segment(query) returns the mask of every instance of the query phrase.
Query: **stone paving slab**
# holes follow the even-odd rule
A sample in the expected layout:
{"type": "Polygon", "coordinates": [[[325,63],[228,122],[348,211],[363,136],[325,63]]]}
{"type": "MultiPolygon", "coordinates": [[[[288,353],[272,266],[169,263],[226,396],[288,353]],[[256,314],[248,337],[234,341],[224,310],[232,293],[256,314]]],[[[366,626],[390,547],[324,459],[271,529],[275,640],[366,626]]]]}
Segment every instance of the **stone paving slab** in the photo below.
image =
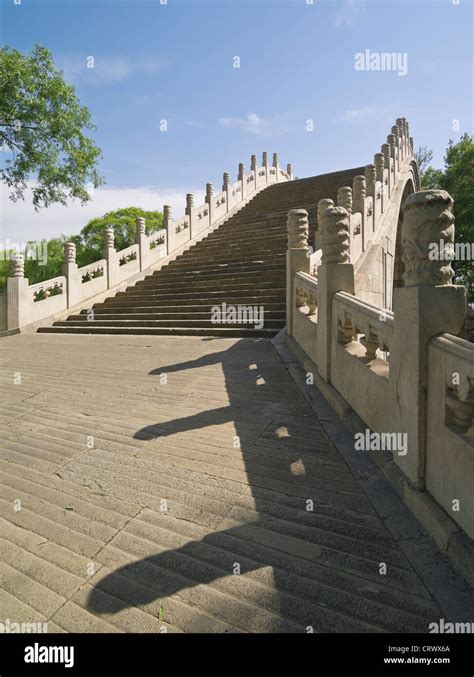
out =
{"type": "Polygon", "coordinates": [[[48,622],[51,630],[90,632],[307,632],[309,627],[316,632],[427,632],[429,622],[445,617],[436,600],[376,510],[374,504],[302,394],[271,343],[265,339],[216,339],[187,337],[24,334],[1,340],[0,460],[1,616],[17,622],[48,622]]]}

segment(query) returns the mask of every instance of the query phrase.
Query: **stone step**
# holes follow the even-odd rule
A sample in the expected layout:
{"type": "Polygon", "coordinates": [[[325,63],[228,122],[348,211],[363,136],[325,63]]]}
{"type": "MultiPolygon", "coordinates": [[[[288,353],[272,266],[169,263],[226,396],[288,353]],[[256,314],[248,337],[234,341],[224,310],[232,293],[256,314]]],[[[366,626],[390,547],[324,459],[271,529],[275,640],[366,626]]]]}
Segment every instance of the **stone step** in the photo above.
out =
{"type": "Polygon", "coordinates": [[[229,269],[224,265],[218,268],[199,270],[199,267],[185,270],[168,270],[160,274],[148,277],[143,280],[136,283],[133,288],[152,285],[158,283],[167,282],[172,283],[176,280],[183,280],[183,284],[198,277],[200,281],[205,280],[216,280],[258,278],[264,273],[266,278],[271,279],[285,275],[285,265],[258,265],[229,269]]]}
{"type": "MultiPolygon", "coordinates": [[[[191,311],[184,311],[178,306],[174,312],[156,312],[156,307],[152,311],[141,313],[101,313],[95,312],[93,320],[88,320],[87,314],[76,314],[70,315],[67,319],[68,324],[70,321],[83,323],[88,321],[99,322],[105,321],[110,322],[119,321],[136,322],[147,321],[184,321],[194,320],[207,322],[211,316],[212,312],[212,306],[210,306],[208,311],[203,312],[191,311]]],[[[280,310],[269,310],[263,306],[264,312],[265,324],[269,320],[285,321],[285,311],[284,307],[280,310]]],[[[255,305],[259,308],[261,304],[248,304],[251,308],[255,305]]],[[[62,321],[61,323],[54,323],[58,326],[63,325],[62,321]]],[[[245,303],[239,305],[247,307],[245,303]]]]}
{"type": "MultiPolygon", "coordinates": [[[[101,314],[109,314],[112,312],[115,314],[141,313],[141,314],[158,312],[171,314],[175,312],[198,314],[202,313],[209,312],[215,304],[205,304],[197,305],[196,303],[189,305],[177,304],[163,305],[159,306],[159,311],[156,304],[139,308],[129,305],[122,307],[118,305],[114,305],[112,310],[110,304],[106,304],[94,306],[94,313],[101,314]]],[[[267,302],[263,304],[267,312],[285,313],[285,302],[276,303],[267,302]]],[[[260,305],[261,297],[254,297],[248,305],[260,305]]],[[[89,314],[90,310],[84,309],[80,312],[80,316],[89,314]]]]}
{"type": "MultiPolygon", "coordinates": [[[[211,322],[211,315],[208,313],[205,319],[186,318],[160,319],[120,319],[116,320],[98,319],[88,322],[87,319],[59,321],[55,322],[53,326],[61,327],[68,326],[84,327],[85,325],[95,327],[158,327],[210,327],[215,326],[236,327],[248,326],[252,327],[256,324],[260,324],[262,320],[257,317],[255,322],[251,322],[243,321],[215,323],[211,322]]],[[[264,315],[263,320],[264,326],[268,328],[276,327],[281,328],[284,323],[284,318],[267,319],[264,315]]]]}
{"type": "Polygon", "coordinates": [[[171,327],[152,328],[148,327],[112,327],[92,326],[90,322],[86,327],[80,326],[69,326],[68,322],[63,326],[58,326],[42,327],[38,329],[38,333],[60,333],[83,334],[102,334],[157,335],[207,336],[212,337],[259,337],[270,338],[274,337],[279,330],[278,328],[257,329],[249,328],[229,328],[219,327],[205,328],[201,327],[195,328],[171,327]]]}
{"type": "Polygon", "coordinates": [[[241,327],[219,328],[209,326],[213,306],[224,304],[264,307],[265,314],[265,327],[260,336],[271,336],[284,325],[286,308],[287,212],[294,208],[305,208],[309,214],[311,235],[316,224],[317,201],[324,197],[336,198],[337,189],[342,185],[352,185],[352,177],[362,170],[356,169],[307,179],[272,185],[262,191],[218,227],[166,265],[101,303],[93,305],[94,321],[89,321],[86,309],[48,329],[55,332],[65,331],[73,333],[143,333],[233,336],[255,335],[255,330],[241,327]]]}
{"type": "Polygon", "coordinates": [[[215,295],[211,297],[203,297],[202,294],[198,294],[192,299],[185,297],[177,299],[175,295],[169,295],[165,298],[160,296],[152,300],[148,299],[128,301],[126,297],[117,300],[114,298],[107,299],[103,304],[94,304],[93,309],[103,309],[108,312],[110,308],[117,309],[136,309],[140,313],[142,308],[158,307],[170,307],[171,302],[175,308],[178,303],[180,307],[190,306],[194,307],[199,305],[207,307],[224,301],[228,304],[251,304],[249,305],[276,303],[280,305],[285,305],[285,295],[281,293],[278,295],[251,295],[238,297],[234,294],[231,296],[224,294],[220,296],[215,295]]]}

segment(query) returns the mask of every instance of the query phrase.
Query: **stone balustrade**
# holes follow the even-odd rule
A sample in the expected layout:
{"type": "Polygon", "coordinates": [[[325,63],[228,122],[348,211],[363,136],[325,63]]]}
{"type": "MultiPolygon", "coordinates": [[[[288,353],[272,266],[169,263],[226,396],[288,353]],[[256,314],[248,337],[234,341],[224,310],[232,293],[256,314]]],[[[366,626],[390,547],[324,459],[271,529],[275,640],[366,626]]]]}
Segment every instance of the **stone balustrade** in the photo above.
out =
{"type": "MultiPolygon", "coordinates": [[[[412,144],[409,135],[408,122],[403,118],[399,118],[387,138],[387,142],[381,146],[381,152],[375,154],[373,164],[366,165],[364,173],[355,177],[352,186],[340,186],[337,192],[337,206],[345,209],[349,216],[349,249],[350,261],[358,267],[361,266],[370,247],[384,231],[388,220],[392,217],[391,210],[395,199],[401,198],[396,192],[397,186],[402,185],[411,171],[414,161],[412,144]]],[[[319,247],[322,243],[320,235],[322,215],[326,208],[334,204],[330,198],[319,201],[315,242],[319,247]]]]}
{"type": "Polygon", "coordinates": [[[431,340],[428,350],[427,421],[426,489],[444,509],[470,536],[474,538],[474,399],[474,344],[448,334],[442,334],[431,340]]]}
{"type": "Polygon", "coordinates": [[[186,194],[185,216],[173,220],[170,206],[165,205],[163,209],[163,229],[147,236],[145,219],[137,218],[135,243],[121,251],[115,251],[114,230],[111,226],[105,229],[103,259],[79,269],[76,262],[76,249],[74,243],[64,243],[63,276],[30,286],[24,275],[24,259],[20,254],[12,259],[6,294],[0,294],[0,332],[6,330],[14,331],[31,327],[40,320],[62,318],[69,309],[80,310],[88,301],[92,303],[103,300],[104,294],[119,291],[126,282],[135,283],[147,272],[161,266],[206,235],[208,230],[217,227],[262,190],[272,183],[292,181],[292,167],[288,164],[286,173],[280,167],[278,153],[274,154],[271,166],[268,153],[264,151],[261,166],[256,155],[251,157],[251,172],[246,172],[243,162],[239,164],[237,182],[232,182],[228,172],[223,175],[222,191],[216,194],[211,183],[206,184],[206,195],[204,204],[195,207],[193,194],[186,194]]]}
{"type": "MultiPolygon", "coordinates": [[[[357,418],[354,431],[365,425],[369,433],[405,440],[402,447],[391,449],[389,456],[410,496],[426,493],[428,503],[434,499],[468,536],[474,536],[474,345],[462,338],[466,314],[466,289],[452,284],[452,270],[449,263],[429,256],[431,242],[454,241],[453,201],[447,193],[439,190],[416,192],[406,197],[402,204],[402,218],[398,218],[405,284],[394,290],[393,310],[368,303],[355,294],[355,273],[348,251],[351,242],[349,230],[353,215],[346,209],[358,204],[356,200],[349,201],[350,191],[343,187],[338,197],[339,206],[334,206],[329,199],[318,204],[318,220],[321,229],[322,255],[316,278],[311,275],[307,261],[307,214],[302,210],[294,210],[288,213],[287,344],[321,388],[337,403],[343,402],[357,418]]],[[[409,152],[406,129],[401,125],[401,133],[394,135],[401,165],[409,152]]],[[[375,186],[370,197],[360,188],[359,201],[377,196],[377,168],[375,164],[375,186]]],[[[398,172],[395,154],[394,175],[398,172]]]]}

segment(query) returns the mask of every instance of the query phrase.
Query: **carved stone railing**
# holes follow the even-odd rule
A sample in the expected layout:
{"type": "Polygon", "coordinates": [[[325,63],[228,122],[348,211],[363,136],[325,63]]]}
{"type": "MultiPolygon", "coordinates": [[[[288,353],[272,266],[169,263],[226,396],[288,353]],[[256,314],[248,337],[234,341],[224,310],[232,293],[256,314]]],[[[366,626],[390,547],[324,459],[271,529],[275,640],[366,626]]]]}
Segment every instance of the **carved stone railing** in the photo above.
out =
{"type": "Polygon", "coordinates": [[[387,378],[389,371],[388,356],[390,352],[393,338],[394,317],[393,312],[372,306],[345,292],[340,292],[334,295],[333,315],[337,318],[337,342],[344,347],[352,355],[367,364],[374,372],[387,378]]]}
{"type": "MultiPolygon", "coordinates": [[[[345,208],[349,215],[349,250],[350,262],[355,266],[357,274],[355,282],[357,292],[369,302],[391,307],[391,293],[383,298],[387,284],[387,279],[392,275],[392,271],[382,271],[378,276],[373,274],[373,264],[370,257],[376,254],[374,246],[386,231],[389,231],[388,225],[393,219],[393,206],[398,208],[404,186],[410,177],[414,184],[413,192],[419,187],[413,153],[413,146],[409,134],[408,122],[403,118],[398,118],[380,152],[374,155],[374,163],[366,165],[364,173],[354,177],[352,186],[340,186],[337,192],[337,206],[345,208]],[[371,273],[365,275],[364,266],[371,268],[371,273]],[[385,275],[385,280],[381,279],[381,274],[385,275]]],[[[318,208],[318,231],[321,231],[321,215],[328,206],[333,204],[332,200],[324,199],[320,201],[322,208],[318,208]]],[[[387,236],[388,246],[396,247],[387,236]]],[[[385,245],[379,245],[383,251],[385,245]]],[[[394,257],[394,250],[389,254],[394,257]]]]}
{"type": "Polygon", "coordinates": [[[426,488],[446,511],[474,539],[474,344],[449,334],[443,334],[431,340],[428,358],[427,452],[426,469],[426,488]]]}
{"type": "Polygon", "coordinates": [[[105,245],[102,260],[79,269],[76,263],[76,249],[74,243],[65,243],[64,252],[63,276],[29,287],[28,281],[24,276],[24,261],[21,255],[12,260],[6,295],[0,302],[0,331],[22,329],[42,319],[49,320],[57,319],[62,311],[83,306],[89,299],[93,302],[101,301],[107,292],[116,293],[126,282],[135,283],[148,272],[161,266],[206,235],[209,230],[217,227],[241,208],[259,192],[272,183],[292,180],[291,164],[287,166],[287,172],[280,169],[278,155],[274,153],[272,165],[265,152],[260,166],[255,155],[251,157],[251,171],[245,172],[243,163],[239,165],[237,182],[232,183],[228,172],[223,175],[222,191],[215,195],[212,183],[207,184],[204,204],[194,207],[194,195],[186,194],[185,215],[175,220],[171,218],[171,208],[165,204],[163,211],[163,229],[147,236],[145,219],[137,218],[135,244],[117,252],[114,246],[114,230],[111,226],[104,230],[105,245]]]}
{"type": "Polygon", "coordinates": [[[102,292],[107,289],[107,261],[104,259],[77,269],[78,275],[82,285],[81,294],[80,293],[81,300],[84,300],[102,292]]]}
{"type": "Polygon", "coordinates": [[[65,282],[64,276],[60,276],[49,280],[45,282],[37,283],[29,286],[29,289],[35,303],[46,300],[52,297],[63,294],[64,290],[65,282]]]}
{"type": "MultiPolygon", "coordinates": [[[[338,207],[329,200],[321,201],[318,207],[322,255],[316,278],[310,274],[312,255],[307,244],[309,228],[305,210],[292,210],[288,215],[287,299],[287,344],[331,399],[344,413],[349,411],[356,430],[361,425],[378,440],[389,439],[395,444],[388,448],[388,455],[401,475],[392,474],[408,496],[430,492],[418,515],[424,517],[435,499],[457,525],[470,537],[474,536],[474,345],[461,338],[466,317],[466,289],[452,285],[453,271],[449,262],[432,258],[430,251],[430,242],[454,242],[453,200],[446,192],[437,190],[413,193],[403,201],[399,238],[401,243],[400,258],[403,263],[403,285],[395,289],[393,311],[367,302],[355,293],[355,271],[349,255],[353,240],[353,209],[358,207],[352,192],[344,188],[338,194],[338,207]]],[[[390,161],[387,171],[387,195],[394,191],[397,172],[404,155],[393,150],[394,139],[390,139],[390,161]]],[[[366,204],[367,196],[360,190],[358,199],[366,204]]],[[[379,462],[388,462],[384,455],[379,462]]]]}
{"type": "Polygon", "coordinates": [[[47,281],[27,286],[27,301],[29,308],[29,316],[33,322],[37,319],[41,318],[45,312],[53,314],[67,308],[66,286],[67,281],[65,276],[60,276],[47,281]]]}

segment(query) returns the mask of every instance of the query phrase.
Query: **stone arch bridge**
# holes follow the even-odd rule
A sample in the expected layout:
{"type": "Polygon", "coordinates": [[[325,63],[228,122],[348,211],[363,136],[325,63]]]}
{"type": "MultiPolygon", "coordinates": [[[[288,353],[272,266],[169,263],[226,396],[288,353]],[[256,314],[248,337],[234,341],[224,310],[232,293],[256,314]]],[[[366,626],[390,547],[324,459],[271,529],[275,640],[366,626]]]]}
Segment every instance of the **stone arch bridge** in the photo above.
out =
{"type": "Polygon", "coordinates": [[[441,617],[454,622],[472,621],[474,508],[474,367],[472,343],[465,339],[466,293],[453,283],[450,261],[430,257],[430,244],[454,242],[453,202],[444,191],[421,192],[407,120],[399,118],[370,165],[296,180],[290,165],[282,169],[278,155],[252,158],[249,172],[241,163],[235,183],[226,172],[220,193],[207,183],[205,203],[197,207],[188,193],[184,216],[174,219],[168,206],[164,206],[164,230],[147,236],[144,220],[138,219],[135,244],[116,252],[112,228],[105,233],[103,259],[79,269],[73,243],[66,244],[62,276],[31,286],[25,276],[21,254],[14,259],[6,293],[0,297],[1,363],[1,527],[2,614],[20,622],[47,622],[49,631],[231,632],[424,632],[441,617]]]}

